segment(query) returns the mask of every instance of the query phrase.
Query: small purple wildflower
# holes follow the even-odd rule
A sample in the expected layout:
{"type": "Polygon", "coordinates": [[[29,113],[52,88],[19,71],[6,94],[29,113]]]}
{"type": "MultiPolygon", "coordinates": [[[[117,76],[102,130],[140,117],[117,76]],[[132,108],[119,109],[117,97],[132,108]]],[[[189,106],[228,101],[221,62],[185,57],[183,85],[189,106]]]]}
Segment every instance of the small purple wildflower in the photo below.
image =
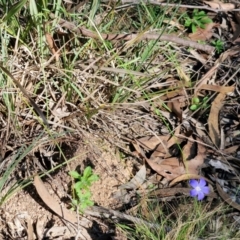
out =
{"type": "Polygon", "coordinates": [[[200,181],[198,181],[193,179],[189,181],[190,184],[193,189],[190,192],[190,196],[192,197],[196,197],[197,195],[198,200],[202,200],[205,196],[205,195],[209,193],[209,191],[210,191],[208,186],[205,185],[207,184],[206,181],[204,179],[200,179],[200,181]]]}

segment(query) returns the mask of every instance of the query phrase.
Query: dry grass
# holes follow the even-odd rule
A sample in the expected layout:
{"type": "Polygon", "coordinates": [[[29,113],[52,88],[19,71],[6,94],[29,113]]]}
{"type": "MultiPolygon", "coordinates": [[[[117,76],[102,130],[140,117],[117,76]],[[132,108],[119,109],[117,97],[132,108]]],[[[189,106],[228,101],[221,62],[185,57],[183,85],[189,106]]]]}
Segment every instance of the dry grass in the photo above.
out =
{"type": "MultiPolygon", "coordinates": [[[[28,98],[16,85],[8,75],[0,70],[1,101],[0,99],[1,151],[2,169],[0,173],[5,182],[0,186],[10,189],[10,193],[5,191],[2,197],[2,201],[12,195],[11,191],[30,183],[30,179],[35,172],[45,171],[49,174],[58,168],[63,167],[71,156],[66,157],[65,149],[74,149],[76,142],[80,141],[84,144],[92,139],[85,138],[90,133],[107,141],[124,155],[124,162],[135,156],[129,148],[131,140],[146,136],[173,134],[178,126],[185,127],[183,119],[178,115],[180,111],[185,120],[194,119],[206,125],[213,99],[209,98],[207,108],[200,108],[195,112],[189,110],[195,93],[195,85],[214,64],[219,55],[207,55],[200,51],[206,61],[202,61],[199,52],[171,42],[152,40],[139,40],[145,32],[155,30],[159,34],[172,33],[184,38],[186,33],[179,29],[184,13],[180,8],[159,7],[141,4],[121,9],[114,2],[97,5],[97,1],[79,3],[75,5],[64,1],[19,1],[23,5],[18,9],[13,7],[4,17],[0,28],[1,40],[1,61],[3,66],[7,68],[41,110],[48,122],[49,126],[45,124],[28,98]],[[66,26],[62,28],[58,25],[59,17],[79,27],[84,26],[96,33],[96,39],[78,34],[66,26]],[[112,34],[138,32],[138,38],[126,41],[122,39],[110,41],[102,38],[101,33],[112,34]],[[31,159],[40,158],[44,166],[40,164],[35,165],[31,162],[26,166],[16,152],[21,153],[24,149],[28,149],[23,156],[29,155],[31,159]],[[12,165],[9,156],[14,156],[18,164],[12,165]],[[10,183],[8,177],[12,179],[17,171],[19,176],[10,183]],[[175,105],[179,98],[181,102],[181,109],[175,105]],[[26,180],[21,183],[21,173],[26,180]],[[20,185],[15,189],[16,181],[20,185]]],[[[209,230],[217,214],[217,220],[226,214],[223,212],[219,213],[222,205],[213,206],[198,204],[187,199],[187,205],[194,206],[194,212],[187,216],[176,210],[177,217],[171,220],[172,211],[168,209],[168,214],[160,217],[162,223],[169,227],[168,231],[164,228],[160,231],[151,231],[142,225],[133,227],[133,240],[144,234],[145,239],[189,239],[200,236],[210,236],[215,234],[216,239],[230,239],[234,234],[230,231],[223,235],[227,225],[221,220],[221,227],[209,230]]],[[[230,85],[238,80],[237,66],[233,58],[227,58],[221,64],[216,74],[216,82],[220,85],[224,85],[224,78],[236,74],[230,81],[230,85]]],[[[229,97],[226,102],[225,113],[238,100],[234,97],[229,97]]],[[[0,6],[7,8],[8,3],[0,0],[0,6]]],[[[134,163],[136,170],[141,164],[139,159],[134,163]]],[[[210,92],[204,91],[200,97],[209,96],[210,92]]],[[[177,201],[173,204],[181,205],[177,201]]]]}

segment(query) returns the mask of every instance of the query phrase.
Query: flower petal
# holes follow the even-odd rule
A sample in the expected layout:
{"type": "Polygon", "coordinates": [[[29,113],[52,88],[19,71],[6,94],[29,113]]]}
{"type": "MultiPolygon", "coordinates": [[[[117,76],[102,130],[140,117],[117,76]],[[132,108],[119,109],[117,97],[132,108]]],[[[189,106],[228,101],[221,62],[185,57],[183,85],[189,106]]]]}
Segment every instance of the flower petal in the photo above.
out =
{"type": "Polygon", "coordinates": [[[209,194],[210,190],[208,186],[203,187],[201,188],[202,192],[206,195],[207,194],[209,194]]]}
{"type": "Polygon", "coordinates": [[[198,181],[193,179],[192,178],[189,182],[192,187],[195,188],[198,186],[198,181]]]}
{"type": "Polygon", "coordinates": [[[197,196],[198,195],[198,191],[197,193],[196,189],[192,189],[191,191],[190,189],[190,196],[193,197],[197,196]]]}
{"type": "Polygon", "coordinates": [[[205,180],[201,178],[199,182],[199,185],[201,188],[206,186],[206,181],[205,180]]]}
{"type": "Polygon", "coordinates": [[[203,192],[199,192],[198,195],[198,200],[202,200],[204,197],[205,196],[203,192]]]}

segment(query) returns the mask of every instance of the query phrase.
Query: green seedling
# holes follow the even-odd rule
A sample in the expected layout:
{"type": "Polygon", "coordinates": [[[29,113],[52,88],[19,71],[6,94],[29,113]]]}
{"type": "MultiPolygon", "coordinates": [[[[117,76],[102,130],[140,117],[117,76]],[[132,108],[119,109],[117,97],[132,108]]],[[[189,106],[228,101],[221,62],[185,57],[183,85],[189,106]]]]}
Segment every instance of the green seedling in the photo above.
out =
{"type": "Polygon", "coordinates": [[[199,27],[204,29],[206,25],[207,24],[212,22],[212,21],[207,15],[204,11],[199,11],[198,9],[194,9],[194,10],[191,17],[188,15],[187,14],[184,18],[185,23],[184,24],[185,27],[189,27],[193,33],[196,32],[198,26],[199,27]]]}
{"type": "Polygon", "coordinates": [[[197,97],[192,98],[192,103],[190,107],[191,110],[193,111],[197,110],[201,108],[206,109],[209,105],[208,106],[207,102],[209,98],[209,96],[208,98],[207,96],[203,98],[202,101],[197,97]]]}
{"type": "Polygon", "coordinates": [[[73,186],[73,192],[74,197],[72,201],[73,210],[74,209],[78,208],[80,212],[84,212],[85,209],[90,206],[93,206],[94,202],[91,199],[92,195],[90,189],[91,185],[92,187],[93,182],[97,181],[99,178],[97,175],[92,173],[92,169],[89,165],[88,167],[86,167],[83,173],[83,175],[81,175],[76,171],[71,171],[70,170],[69,175],[75,179],[75,182],[73,186]]]}
{"type": "Polygon", "coordinates": [[[217,41],[213,41],[211,42],[215,48],[217,53],[220,54],[224,49],[224,42],[219,39],[217,41]]]}

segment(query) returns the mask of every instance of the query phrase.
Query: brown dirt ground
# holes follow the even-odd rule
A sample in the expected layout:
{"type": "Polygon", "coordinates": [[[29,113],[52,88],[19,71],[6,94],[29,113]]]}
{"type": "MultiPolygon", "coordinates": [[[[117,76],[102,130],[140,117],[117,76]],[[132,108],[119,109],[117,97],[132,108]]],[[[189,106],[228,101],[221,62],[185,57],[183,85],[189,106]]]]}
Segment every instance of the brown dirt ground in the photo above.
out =
{"type": "MultiPolygon", "coordinates": [[[[52,176],[52,179],[48,178],[44,178],[44,183],[51,195],[60,203],[69,208],[71,189],[71,179],[68,174],[68,171],[76,169],[82,171],[87,166],[91,166],[94,172],[101,178],[91,186],[92,198],[96,205],[114,209],[118,208],[116,201],[112,198],[112,194],[116,191],[118,186],[124,183],[131,178],[133,166],[129,161],[125,162],[120,158],[120,154],[105,140],[101,140],[97,137],[90,134],[86,138],[91,140],[89,140],[79,146],[75,154],[75,159],[69,163],[67,167],[62,168],[59,172],[52,176]]],[[[1,221],[0,230],[5,233],[0,238],[1,239],[26,239],[26,223],[29,218],[33,227],[36,230],[36,223],[39,222],[43,225],[42,229],[39,234],[43,234],[43,232],[51,228],[58,227],[64,227],[65,225],[59,218],[52,213],[39,197],[32,183],[26,190],[21,190],[2,206],[1,211],[1,221]]],[[[101,222],[101,230],[103,234],[110,231],[108,226],[101,222]]],[[[53,239],[70,239],[75,236],[71,236],[66,234],[53,239]]],[[[36,235],[34,239],[40,239],[36,235]]]]}

